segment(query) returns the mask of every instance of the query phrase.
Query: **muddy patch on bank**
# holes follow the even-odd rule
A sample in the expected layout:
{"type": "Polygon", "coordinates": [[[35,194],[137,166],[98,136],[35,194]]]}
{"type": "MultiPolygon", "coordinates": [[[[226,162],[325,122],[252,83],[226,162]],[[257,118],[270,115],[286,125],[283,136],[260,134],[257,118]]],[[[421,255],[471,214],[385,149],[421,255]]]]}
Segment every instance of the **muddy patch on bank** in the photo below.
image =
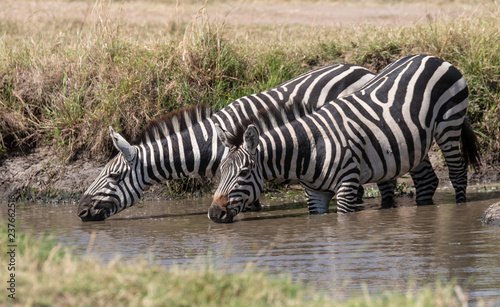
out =
{"type": "MultiPolygon", "coordinates": [[[[18,200],[64,202],[73,202],[78,201],[84,192],[97,177],[107,161],[101,160],[79,159],[69,162],[65,162],[57,155],[55,150],[47,147],[33,149],[29,154],[20,154],[0,159],[0,200],[18,200]]],[[[211,192],[214,182],[209,179],[187,179],[174,182],[166,182],[152,186],[144,192],[143,200],[157,199],[170,199],[182,196],[198,196],[211,192]]]]}
{"type": "MultiPolygon", "coordinates": [[[[0,200],[24,200],[63,201],[76,202],[99,174],[107,161],[99,160],[81,159],[69,162],[65,162],[58,157],[55,150],[47,147],[33,149],[29,154],[10,156],[0,160],[0,200]]],[[[147,200],[156,199],[171,199],[177,197],[208,194],[214,190],[215,179],[186,179],[180,181],[157,184],[145,191],[143,199],[147,200]]],[[[469,172],[469,178],[470,184],[486,184],[500,181],[500,165],[485,164],[479,172],[469,172]]],[[[435,145],[429,153],[430,159],[442,184],[448,182],[448,170],[437,147],[435,145]]],[[[413,185],[410,176],[405,176],[397,181],[404,182],[409,186],[413,185]]]]}
{"type": "Polygon", "coordinates": [[[0,162],[0,198],[5,199],[25,199],[34,200],[43,198],[48,199],[63,200],[77,199],[97,176],[104,163],[80,160],[66,164],[54,154],[54,151],[48,148],[37,148],[30,153],[13,156],[6,158],[0,162]]]}

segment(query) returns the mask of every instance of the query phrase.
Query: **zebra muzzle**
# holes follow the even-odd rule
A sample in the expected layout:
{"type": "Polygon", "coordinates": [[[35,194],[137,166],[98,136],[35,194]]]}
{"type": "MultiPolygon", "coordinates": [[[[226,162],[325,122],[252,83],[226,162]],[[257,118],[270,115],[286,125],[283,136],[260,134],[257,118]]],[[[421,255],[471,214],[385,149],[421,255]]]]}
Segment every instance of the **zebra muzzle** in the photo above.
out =
{"type": "Polygon", "coordinates": [[[235,214],[234,214],[233,210],[227,210],[216,205],[212,205],[209,209],[208,215],[210,219],[214,222],[219,223],[228,223],[232,222],[233,218],[235,214]]]}
{"type": "Polygon", "coordinates": [[[216,194],[210,207],[208,212],[208,216],[213,222],[220,223],[228,223],[232,222],[234,216],[238,213],[236,209],[230,207],[230,205],[226,196],[221,194],[216,194]]]}
{"type": "Polygon", "coordinates": [[[83,198],[79,206],[78,211],[78,215],[82,221],[100,221],[104,220],[110,216],[112,210],[113,204],[109,202],[97,201],[93,201],[88,198],[83,198]]]}
{"type": "Polygon", "coordinates": [[[90,208],[88,209],[84,209],[80,212],[78,214],[82,221],[102,221],[109,217],[110,215],[109,210],[102,208],[98,209],[94,209],[90,208]]]}
{"type": "Polygon", "coordinates": [[[215,197],[213,202],[209,209],[208,213],[208,217],[214,222],[219,223],[228,223],[232,222],[233,218],[237,213],[235,209],[229,209],[227,206],[227,198],[223,196],[215,197]]]}

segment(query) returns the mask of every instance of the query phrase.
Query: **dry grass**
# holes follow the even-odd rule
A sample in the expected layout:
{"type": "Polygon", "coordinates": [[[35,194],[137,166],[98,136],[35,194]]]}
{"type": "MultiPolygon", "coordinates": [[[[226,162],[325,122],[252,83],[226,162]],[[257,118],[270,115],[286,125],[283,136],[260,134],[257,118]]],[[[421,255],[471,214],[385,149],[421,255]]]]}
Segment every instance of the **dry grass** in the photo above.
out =
{"type": "MultiPolygon", "coordinates": [[[[491,161],[499,161],[499,99],[500,42],[499,7],[496,2],[447,2],[435,1],[425,2],[427,12],[434,12],[433,8],[466,8],[466,13],[453,11],[448,15],[435,15],[399,26],[380,24],[351,24],[336,26],[320,26],[316,24],[254,24],[232,23],[230,17],[219,16],[216,21],[210,14],[220,8],[237,15],[234,5],[243,2],[217,1],[206,9],[198,0],[177,5],[175,1],[150,1],[116,2],[103,0],[93,1],[47,1],[4,1],[0,19],[0,150],[9,153],[28,148],[47,144],[57,146],[61,157],[68,159],[83,157],[108,158],[112,150],[106,130],[110,124],[130,139],[134,138],[149,119],[177,108],[195,103],[205,103],[219,108],[239,97],[272,87],[309,69],[333,62],[351,62],[377,71],[394,59],[412,53],[426,53],[442,57],[458,67],[464,74],[470,87],[471,96],[470,115],[474,128],[480,135],[483,146],[492,154],[491,161]]],[[[297,6],[297,2],[284,1],[272,5],[297,6]]],[[[363,5],[378,5],[377,1],[365,1],[363,5]]],[[[314,7],[318,2],[312,1],[305,4],[314,7]]],[[[395,1],[393,7],[400,7],[402,2],[395,1]]],[[[258,1],[247,4],[258,6],[258,1]]],[[[347,5],[343,2],[334,5],[347,5]]]]}

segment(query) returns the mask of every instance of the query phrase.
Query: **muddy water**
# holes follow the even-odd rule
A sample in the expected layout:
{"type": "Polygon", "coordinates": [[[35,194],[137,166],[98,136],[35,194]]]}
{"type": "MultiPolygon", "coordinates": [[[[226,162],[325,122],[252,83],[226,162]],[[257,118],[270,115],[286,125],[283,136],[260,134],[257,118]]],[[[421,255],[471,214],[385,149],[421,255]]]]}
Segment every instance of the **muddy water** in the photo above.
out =
{"type": "MultiPolygon", "coordinates": [[[[211,200],[207,198],[194,200],[145,202],[103,222],[81,222],[76,215],[76,205],[27,204],[18,206],[18,218],[22,229],[31,229],[37,234],[48,232],[55,235],[60,242],[74,247],[79,254],[89,252],[107,261],[119,254],[123,260],[147,254],[165,266],[210,264],[228,271],[242,271],[250,262],[259,269],[266,269],[273,273],[286,273],[297,279],[305,281],[316,288],[338,298],[360,293],[365,285],[372,294],[385,290],[407,291],[410,281],[420,285],[433,282],[439,278],[449,279],[456,278],[468,291],[470,300],[485,299],[500,304],[500,227],[482,226],[479,218],[487,207],[500,199],[500,184],[486,192],[478,188],[469,189],[469,203],[455,206],[450,188],[438,191],[435,197],[437,205],[419,207],[413,206],[413,200],[407,197],[398,198],[399,208],[384,210],[367,210],[345,216],[338,216],[334,213],[318,216],[308,216],[302,193],[284,197],[263,197],[263,212],[239,214],[233,224],[215,224],[208,219],[206,213],[211,200]]],[[[367,205],[375,205],[379,199],[366,199],[367,205]]]]}

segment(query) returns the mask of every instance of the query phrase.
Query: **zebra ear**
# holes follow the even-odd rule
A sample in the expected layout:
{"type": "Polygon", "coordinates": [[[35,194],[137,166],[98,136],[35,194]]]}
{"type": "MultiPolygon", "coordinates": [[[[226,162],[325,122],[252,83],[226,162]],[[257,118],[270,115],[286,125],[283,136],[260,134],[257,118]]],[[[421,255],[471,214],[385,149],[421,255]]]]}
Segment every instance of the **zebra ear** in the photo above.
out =
{"type": "Polygon", "coordinates": [[[131,166],[137,154],[137,150],[124,139],[119,133],[115,132],[113,128],[110,125],[109,129],[112,140],[115,147],[122,153],[124,157],[131,166]]]}
{"type": "Polygon", "coordinates": [[[259,142],[259,137],[260,133],[258,129],[255,125],[251,124],[247,128],[244,135],[244,145],[245,147],[251,154],[255,154],[257,146],[258,146],[259,142]]]}
{"type": "Polygon", "coordinates": [[[230,133],[221,128],[219,124],[216,123],[215,125],[215,129],[218,137],[219,139],[226,147],[231,148],[232,146],[228,141],[229,136],[230,138],[230,133]]]}

